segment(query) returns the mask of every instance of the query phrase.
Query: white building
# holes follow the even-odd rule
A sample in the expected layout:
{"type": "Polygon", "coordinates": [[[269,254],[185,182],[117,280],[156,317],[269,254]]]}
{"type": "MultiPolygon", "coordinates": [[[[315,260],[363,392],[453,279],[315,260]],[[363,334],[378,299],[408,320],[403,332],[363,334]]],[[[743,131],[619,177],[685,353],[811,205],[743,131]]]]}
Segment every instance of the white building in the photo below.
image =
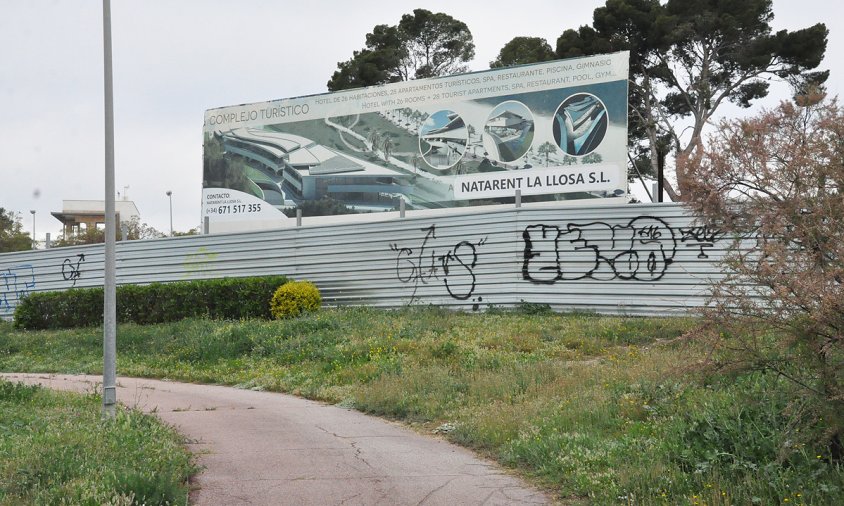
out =
{"type": "MultiPolygon", "coordinates": [[[[62,200],[62,212],[51,212],[51,214],[63,224],[63,235],[65,239],[84,232],[90,228],[104,229],[105,221],[105,200],[62,200]]],[[[130,221],[134,218],[140,219],[140,214],[134,202],[129,200],[117,200],[114,205],[120,223],[130,221]]]]}

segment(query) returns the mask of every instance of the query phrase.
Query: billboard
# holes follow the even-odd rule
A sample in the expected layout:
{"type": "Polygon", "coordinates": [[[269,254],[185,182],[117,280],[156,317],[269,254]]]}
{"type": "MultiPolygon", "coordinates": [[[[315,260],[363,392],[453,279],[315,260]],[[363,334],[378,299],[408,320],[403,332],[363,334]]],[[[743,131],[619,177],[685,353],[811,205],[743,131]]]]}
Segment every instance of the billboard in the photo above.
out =
{"type": "Polygon", "coordinates": [[[203,213],[213,223],[252,224],[246,228],[278,228],[301,206],[309,214],[334,214],[396,210],[403,199],[408,210],[510,203],[518,190],[526,201],[547,201],[622,195],[626,193],[628,52],[610,54],[420,80],[207,110],[204,119],[203,213]]]}

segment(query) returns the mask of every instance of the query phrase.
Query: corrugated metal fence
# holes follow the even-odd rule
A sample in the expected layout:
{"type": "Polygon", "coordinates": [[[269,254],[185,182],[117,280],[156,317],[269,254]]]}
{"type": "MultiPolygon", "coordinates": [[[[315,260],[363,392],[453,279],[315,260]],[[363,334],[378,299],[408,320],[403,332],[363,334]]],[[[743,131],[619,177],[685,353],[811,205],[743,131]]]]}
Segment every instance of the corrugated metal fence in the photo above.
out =
{"type": "MultiPolygon", "coordinates": [[[[412,303],[442,305],[469,310],[492,306],[509,306],[523,301],[549,304],[555,309],[650,315],[684,312],[704,304],[709,280],[720,277],[717,262],[726,244],[717,233],[697,226],[681,206],[672,204],[575,207],[568,205],[477,210],[456,214],[327,225],[312,225],[268,231],[121,242],[117,245],[117,284],[137,284],[207,278],[280,274],[317,283],[328,305],[362,304],[393,308],[412,303]]],[[[20,297],[31,292],[102,286],[104,254],[102,244],[14,253],[0,254],[0,317],[10,318],[20,297]]]]}

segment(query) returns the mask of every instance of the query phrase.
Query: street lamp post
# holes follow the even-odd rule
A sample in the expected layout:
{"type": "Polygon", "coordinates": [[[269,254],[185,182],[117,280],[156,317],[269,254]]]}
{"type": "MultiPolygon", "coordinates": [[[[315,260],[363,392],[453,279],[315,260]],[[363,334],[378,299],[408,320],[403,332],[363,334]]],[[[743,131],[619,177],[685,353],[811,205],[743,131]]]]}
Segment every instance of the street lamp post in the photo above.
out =
{"type": "Polygon", "coordinates": [[[103,358],[103,413],[108,418],[114,418],[116,414],[116,338],[117,334],[116,321],[116,230],[114,160],[114,124],[112,58],[111,17],[110,0],[103,0],[104,96],[105,152],[105,225],[104,268],[103,284],[104,292],[103,358]]]}
{"type": "Polygon", "coordinates": [[[37,249],[37,241],[35,235],[35,218],[36,210],[29,210],[32,215],[33,224],[32,225],[32,247],[33,249],[37,249]]]}
{"type": "Polygon", "coordinates": [[[173,231],[172,210],[172,191],[169,190],[165,192],[168,197],[169,201],[169,207],[170,227],[170,234],[171,238],[173,235],[173,231]]]}

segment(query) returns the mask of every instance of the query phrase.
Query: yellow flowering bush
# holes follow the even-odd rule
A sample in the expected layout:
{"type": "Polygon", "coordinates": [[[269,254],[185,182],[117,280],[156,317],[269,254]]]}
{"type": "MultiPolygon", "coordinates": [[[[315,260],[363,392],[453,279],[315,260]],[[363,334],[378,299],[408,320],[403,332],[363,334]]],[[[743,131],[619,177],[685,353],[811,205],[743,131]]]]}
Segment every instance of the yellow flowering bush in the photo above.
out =
{"type": "Polygon", "coordinates": [[[274,319],[294,318],[305,312],[315,311],[319,309],[321,305],[321,296],[317,287],[312,283],[308,281],[291,281],[280,286],[275,292],[270,302],[270,311],[274,319]]]}

